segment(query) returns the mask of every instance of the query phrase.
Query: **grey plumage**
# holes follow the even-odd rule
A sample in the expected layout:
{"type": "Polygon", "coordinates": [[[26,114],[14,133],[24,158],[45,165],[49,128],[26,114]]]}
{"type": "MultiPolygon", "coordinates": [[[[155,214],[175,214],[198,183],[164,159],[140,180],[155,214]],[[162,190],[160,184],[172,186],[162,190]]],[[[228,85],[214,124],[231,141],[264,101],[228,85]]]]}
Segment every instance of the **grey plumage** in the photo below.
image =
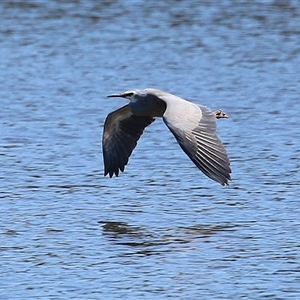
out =
{"type": "Polygon", "coordinates": [[[172,94],[155,89],[139,90],[127,91],[121,94],[114,94],[107,97],[121,97],[129,99],[130,103],[111,113],[107,117],[104,124],[103,139],[104,175],[109,174],[110,177],[119,175],[119,170],[123,171],[128,162],[130,156],[145,128],[155,120],[155,117],[162,117],[164,122],[173,134],[183,150],[199,169],[207,176],[223,185],[227,185],[230,178],[231,169],[229,160],[225,149],[220,140],[216,134],[216,118],[226,118],[227,114],[219,110],[214,113],[208,108],[204,106],[199,106],[172,94]]]}

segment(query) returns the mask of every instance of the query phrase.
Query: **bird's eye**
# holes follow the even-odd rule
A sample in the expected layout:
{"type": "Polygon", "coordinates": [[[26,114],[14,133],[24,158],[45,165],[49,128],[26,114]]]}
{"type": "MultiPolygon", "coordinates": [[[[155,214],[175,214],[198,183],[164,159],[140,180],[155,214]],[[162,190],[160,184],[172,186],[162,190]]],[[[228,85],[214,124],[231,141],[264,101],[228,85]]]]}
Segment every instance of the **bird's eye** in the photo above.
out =
{"type": "Polygon", "coordinates": [[[127,94],[126,92],[126,97],[130,97],[134,95],[134,93],[132,92],[128,92],[127,94]]]}

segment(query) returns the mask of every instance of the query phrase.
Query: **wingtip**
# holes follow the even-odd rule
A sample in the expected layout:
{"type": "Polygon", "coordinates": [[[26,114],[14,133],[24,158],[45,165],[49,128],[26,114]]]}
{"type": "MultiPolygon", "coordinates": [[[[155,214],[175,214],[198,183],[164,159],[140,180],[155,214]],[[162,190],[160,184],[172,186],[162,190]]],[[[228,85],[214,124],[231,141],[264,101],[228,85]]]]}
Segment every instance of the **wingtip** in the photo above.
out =
{"type": "Polygon", "coordinates": [[[117,177],[119,177],[119,169],[111,171],[108,170],[105,170],[104,173],[104,177],[107,175],[109,175],[109,178],[111,178],[115,175],[117,177]]]}
{"type": "Polygon", "coordinates": [[[227,178],[222,182],[221,183],[222,186],[229,186],[230,184],[231,179],[230,174],[228,178],[227,178]]]}

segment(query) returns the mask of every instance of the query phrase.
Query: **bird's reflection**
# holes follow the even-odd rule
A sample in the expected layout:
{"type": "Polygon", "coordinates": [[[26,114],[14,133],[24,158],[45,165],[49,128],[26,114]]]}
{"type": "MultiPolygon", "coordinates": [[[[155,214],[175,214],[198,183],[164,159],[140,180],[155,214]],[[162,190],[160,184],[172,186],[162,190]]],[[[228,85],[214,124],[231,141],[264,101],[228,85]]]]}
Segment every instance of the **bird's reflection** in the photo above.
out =
{"type": "Polygon", "coordinates": [[[112,237],[121,237],[122,235],[126,235],[140,237],[143,235],[143,230],[141,227],[135,226],[130,225],[125,222],[107,221],[101,221],[98,223],[102,224],[103,232],[103,233],[111,236],[112,237]]]}
{"type": "Polygon", "coordinates": [[[182,248],[182,245],[192,244],[197,239],[204,238],[208,238],[221,232],[227,231],[235,231],[237,225],[229,224],[219,224],[199,225],[195,225],[187,227],[181,227],[158,229],[147,229],[147,228],[129,224],[125,222],[113,221],[101,221],[98,223],[102,224],[103,235],[107,237],[112,242],[117,245],[132,246],[134,251],[126,254],[127,255],[141,254],[148,255],[158,254],[165,252],[175,251],[182,248]],[[172,244],[172,248],[168,246],[172,244]]]}

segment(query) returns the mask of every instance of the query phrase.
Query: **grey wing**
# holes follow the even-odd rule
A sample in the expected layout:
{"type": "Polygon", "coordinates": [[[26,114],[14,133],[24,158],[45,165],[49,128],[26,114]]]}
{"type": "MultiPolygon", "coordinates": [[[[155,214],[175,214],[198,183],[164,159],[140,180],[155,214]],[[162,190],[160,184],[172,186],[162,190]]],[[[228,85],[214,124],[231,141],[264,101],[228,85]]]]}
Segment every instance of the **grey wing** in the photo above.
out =
{"type": "Polygon", "coordinates": [[[181,126],[180,127],[170,119],[164,117],[164,121],[177,140],[183,150],[200,170],[208,177],[223,185],[228,185],[228,181],[231,179],[230,174],[231,172],[229,159],[226,151],[216,133],[216,119],[212,112],[206,107],[201,106],[202,117],[199,113],[199,121],[194,128],[191,127],[186,130],[181,126]]]}
{"type": "Polygon", "coordinates": [[[102,143],[103,149],[103,156],[105,169],[104,172],[104,176],[108,174],[111,178],[115,174],[117,177],[119,174],[119,170],[124,171],[125,165],[127,165],[129,158],[139,139],[145,128],[153,122],[156,118],[133,115],[128,105],[114,111],[107,116],[104,126],[102,143]]]}

